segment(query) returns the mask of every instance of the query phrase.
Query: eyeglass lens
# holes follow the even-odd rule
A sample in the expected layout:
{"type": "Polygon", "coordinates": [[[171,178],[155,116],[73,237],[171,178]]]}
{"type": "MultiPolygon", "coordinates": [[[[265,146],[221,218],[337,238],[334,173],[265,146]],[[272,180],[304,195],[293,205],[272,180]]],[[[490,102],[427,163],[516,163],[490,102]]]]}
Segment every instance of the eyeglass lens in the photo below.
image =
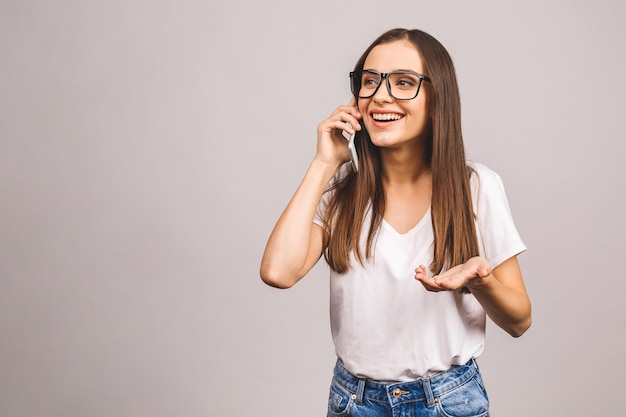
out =
{"type": "MultiPolygon", "coordinates": [[[[386,78],[388,79],[388,89],[391,96],[397,99],[412,99],[416,97],[422,80],[416,75],[409,73],[397,71],[389,73],[386,78]]],[[[382,74],[372,71],[362,71],[359,93],[359,97],[364,98],[368,98],[374,95],[383,80],[382,74]]]]}

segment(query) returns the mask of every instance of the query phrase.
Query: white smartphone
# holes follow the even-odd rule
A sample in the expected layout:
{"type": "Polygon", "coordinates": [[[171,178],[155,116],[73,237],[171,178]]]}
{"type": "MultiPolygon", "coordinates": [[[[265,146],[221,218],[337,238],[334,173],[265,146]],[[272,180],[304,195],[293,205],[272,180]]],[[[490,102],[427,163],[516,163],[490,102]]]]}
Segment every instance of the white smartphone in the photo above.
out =
{"type": "MultiPolygon", "coordinates": [[[[355,136],[354,134],[350,134],[344,130],[342,133],[344,137],[348,140],[348,147],[350,155],[352,167],[355,172],[358,172],[358,156],[354,142],[355,136]]],[[[347,125],[351,127],[350,123],[346,123],[347,125]]]]}

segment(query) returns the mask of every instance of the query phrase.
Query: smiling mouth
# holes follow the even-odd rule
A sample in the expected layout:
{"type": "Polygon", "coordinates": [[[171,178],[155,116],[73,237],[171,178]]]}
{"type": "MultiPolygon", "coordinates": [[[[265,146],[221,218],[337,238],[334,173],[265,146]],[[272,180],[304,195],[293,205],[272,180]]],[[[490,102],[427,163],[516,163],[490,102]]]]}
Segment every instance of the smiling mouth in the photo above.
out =
{"type": "Polygon", "coordinates": [[[372,116],[372,119],[378,122],[386,122],[395,121],[399,120],[405,116],[395,113],[372,113],[371,118],[372,116]]]}

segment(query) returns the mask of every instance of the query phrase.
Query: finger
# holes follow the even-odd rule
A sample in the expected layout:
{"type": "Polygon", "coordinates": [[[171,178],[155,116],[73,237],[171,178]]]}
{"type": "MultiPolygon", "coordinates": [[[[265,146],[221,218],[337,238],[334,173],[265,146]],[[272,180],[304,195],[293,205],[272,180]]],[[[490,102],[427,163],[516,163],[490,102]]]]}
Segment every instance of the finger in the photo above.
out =
{"type": "Polygon", "coordinates": [[[420,272],[416,272],[414,276],[414,280],[415,279],[419,281],[423,281],[421,280],[427,279],[427,276],[424,274],[420,272]]]}
{"type": "Polygon", "coordinates": [[[354,117],[361,118],[361,114],[357,107],[354,105],[350,105],[354,102],[352,100],[349,104],[345,105],[338,106],[331,114],[331,117],[345,112],[346,113],[353,115],[354,117]]]}
{"type": "Polygon", "coordinates": [[[423,286],[427,291],[432,292],[439,292],[442,290],[437,287],[435,287],[423,281],[420,281],[423,286]]]}
{"type": "Polygon", "coordinates": [[[350,123],[354,127],[360,126],[358,120],[361,117],[357,110],[352,107],[343,106],[336,108],[326,121],[340,121],[344,123],[350,123]]]}
{"type": "Polygon", "coordinates": [[[351,114],[346,111],[338,112],[333,114],[326,120],[321,123],[330,128],[335,129],[339,129],[343,130],[354,129],[354,125],[358,125],[358,120],[351,114]],[[349,122],[350,126],[347,126],[349,122]]]}
{"type": "Polygon", "coordinates": [[[337,129],[337,133],[341,134],[342,131],[344,131],[351,135],[356,133],[356,132],[351,122],[342,120],[338,120],[331,126],[335,129],[337,129]]]}
{"type": "Polygon", "coordinates": [[[426,277],[428,276],[428,272],[425,266],[424,264],[420,265],[416,268],[415,269],[416,274],[418,274],[418,273],[426,277]]]}
{"type": "Polygon", "coordinates": [[[345,122],[343,130],[347,132],[348,134],[352,135],[356,134],[356,131],[351,122],[345,122]]]}
{"type": "Polygon", "coordinates": [[[346,115],[347,119],[346,122],[350,123],[352,128],[353,129],[357,130],[361,130],[361,126],[359,121],[362,119],[362,115],[360,113],[357,109],[353,107],[349,107],[346,115]]]}
{"type": "Polygon", "coordinates": [[[354,117],[355,120],[350,122],[353,126],[360,129],[360,125],[358,122],[358,120],[362,119],[362,116],[356,105],[356,101],[353,96],[347,106],[341,106],[336,109],[334,113],[339,114],[342,112],[345,112],[350,115],[354,117]],[[356,121],[358,123],[352,123],[356,121]]]}
{"type": "Polygon", "coordinates": [[[434,281],[436,285],[444,290],[453,291],[451,290],[456,290],[466,285],[466,280],[460,276],[456,275],[457,276],[447,277],[438,276],[434,277],[434,281]]]}
{"type": "Polygon", "coordinates": [[[348,106],[355,110],[358,114],[358,117],[361,118],[360,112],[357,99],[353,96],[352,96],[348,104],[348,106]]]}
{"type": "Polygon", "coordinates": [[[424,276],[420,276],[416,275],[415,278],[418,281],[423,285],[426,290],[433,292],[438,292],[443,290],[445,289],[441,287],[437,285],[437,284],[432,277],[424,276]]]}
{"type": "Polygon", "coordinates": [[[338,120],[337,118],[337,123],[334,127],[343,131],[345,131],[351,135],[356,133],[356,131],[361,129],[361,128],[357,119],[349,114],[340,114],[338,120]]]}
{"type": "Polygon", "coordinates": [[[485,265],[482,265],[478,267],[477,274],[480,277],[486,277],[491,274],[492,271],[490,267],[485,265]]]}
{"type": "Polygon", "coordinates": [[[431,285],[437,288],[441,291],[448,291],[453,290],[458,288],[458,283],[455,279],[441,275],[435,275],[431,278],[432,282],[431,285]]]}

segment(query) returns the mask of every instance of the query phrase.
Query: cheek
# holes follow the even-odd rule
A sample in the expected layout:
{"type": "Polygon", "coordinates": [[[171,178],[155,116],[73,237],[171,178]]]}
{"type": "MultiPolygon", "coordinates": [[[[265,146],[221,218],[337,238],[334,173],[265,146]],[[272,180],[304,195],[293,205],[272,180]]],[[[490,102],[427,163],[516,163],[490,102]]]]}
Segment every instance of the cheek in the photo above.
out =
{"type": "Polygon", "coordinates": [[[357,103],[357,108],[361,113],[365,114],[365,113],[367,110],[367,108],[371,99],[366,99],[358,98],[357,103]]]}
{"type": "Polygon", "coordinates": [[[427,125],[429,121],[430,117],[428,108],[425,103],[421,103],[421,105],[411,109],[411,113],[413,117],[413,121],[418,125],[427,125]]]}
{"type": "Polygon", "coordinates": [[[372,122],[371,124],[371,119],[366,115],[364,115],[362,120],[360,121],[362,126],[363,124],[367,130],[371,133],[373,129],[372,122]]]}
{"type": "Polygon", "coordinates": [[[428,129],[429,123],[429,118],[425,115],[420,115],[420,117],[414,118],[412,122],[412,125],[410,129],[418,136],[424,134],[429,128],[428,129]]]}

